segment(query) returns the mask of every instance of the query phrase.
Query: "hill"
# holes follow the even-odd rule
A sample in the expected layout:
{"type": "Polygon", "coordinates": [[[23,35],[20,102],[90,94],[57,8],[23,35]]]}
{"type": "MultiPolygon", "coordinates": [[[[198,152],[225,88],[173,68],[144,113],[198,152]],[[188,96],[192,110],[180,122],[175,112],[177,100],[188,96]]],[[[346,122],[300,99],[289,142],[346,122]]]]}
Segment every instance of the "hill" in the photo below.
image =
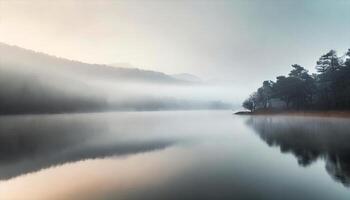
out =
{"type": "Polygon", "coordinates": [[[0,114],[19,114],[50,113],[83,112],[91,112],[113,110],[149,110],[204,109],[218,109],[227,108],[228,105],[216,100],[207,100],[203,98],[194,97],[197,89],[188,86],[193,85],[193,81],[177,78],[160,72],[130,68],[116,67],[98,64],[90,64],[57,57],[25,49],[15,46],[0,43],[0,114]]]}
{"type": "Polygon", "coordinates": [[[143,70],[136,68],[115,67],[107,65],[97,64],[90,64],[49,55],[18,47],[0,43],[0,64],[3,66],[9,65],[23,68],[24,67],[44,71],[51,71],[57,73],[66,73],[75,74],[73,75],[87,78],[106,79],[110,79],[114,81],[132,81],[160,83],[174,83],[178,84],[187,82],[175,78],[169,75],[159,72],[147,70],[143,70]]]}

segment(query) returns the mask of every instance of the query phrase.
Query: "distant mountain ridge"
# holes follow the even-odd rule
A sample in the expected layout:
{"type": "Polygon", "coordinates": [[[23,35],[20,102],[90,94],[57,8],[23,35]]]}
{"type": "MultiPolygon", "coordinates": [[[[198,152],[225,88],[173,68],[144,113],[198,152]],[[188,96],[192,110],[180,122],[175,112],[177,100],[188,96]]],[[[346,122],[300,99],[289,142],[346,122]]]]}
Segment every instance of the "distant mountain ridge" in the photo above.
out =
{"type": "MultiPolygon", "coordinates": [[[[67,113],[78,112],[90,112],[113,111],[177,110],[182,109],[186,110],[201,109],[227,109],[230,105],[219,100],[210,98],[198,98],[202,93],[195,93],[200,85],[195,81],[199,80],[190,75],[173,76],[160,72],[131,68],[113,67],[108,65],[96,64],[90,64],[57,57],[42,53],[37,52],[19,47],[0,43],[0,115],[13,114],[67,113]],[[196,85],[196,89],[193,86],[196,85]]],[[[201,87],[200,91],[204,91],[201,87]]]]}
{"type": "Polygon", "coordinates": [[[204,81],[200,78],[192,74],[186,73],[181,73],[179,74],[174,74],[171,76],[179,80],[191,82],[196,83],[200,83],[204,81]]]}
{"type": "Polygon", "coordinates": [[[64,72],[69,71],[70,73],[74,73],[80,76],[88,77],[93,78],[108,79],[112,79],[114,81],[137,81],[146,82],[169,83],[186,83],[186,81],[177,79],[171,76],[164,73],[155,71],[138,69],[138,68],[115,67],[107,65],[101,64],[90,64],[78,61],[71,60],[50,55],[22,48],[21,47],[8,45],[4,43],[0,43],[0,64],[5,65],[13,65],[29,67],[36,68],[44,68],[54,70],[60,72],[64,72]]]}

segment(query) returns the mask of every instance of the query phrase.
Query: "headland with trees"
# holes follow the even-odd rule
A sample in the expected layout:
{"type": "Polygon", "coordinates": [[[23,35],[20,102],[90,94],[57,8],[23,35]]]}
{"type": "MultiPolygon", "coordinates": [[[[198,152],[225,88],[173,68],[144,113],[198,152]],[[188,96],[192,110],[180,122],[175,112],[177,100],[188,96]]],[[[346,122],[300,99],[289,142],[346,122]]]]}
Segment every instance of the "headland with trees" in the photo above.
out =
{"type": "Polygon", "coordinates": [[[242,106],[250,111],[250,113],[263,113],[313,111],[341,111],[350,110],[350,48],[345,54],[338,56],[337,51],[331,50],[320,57],[316,64],[316,69],[317,73],[310,74],[305,68],[297,64],[293,64],[290,72],[287,77],[282,75],[276,77],[276,81],[267,80],[263,82],[263,84],[244,101],[242,106]]]}

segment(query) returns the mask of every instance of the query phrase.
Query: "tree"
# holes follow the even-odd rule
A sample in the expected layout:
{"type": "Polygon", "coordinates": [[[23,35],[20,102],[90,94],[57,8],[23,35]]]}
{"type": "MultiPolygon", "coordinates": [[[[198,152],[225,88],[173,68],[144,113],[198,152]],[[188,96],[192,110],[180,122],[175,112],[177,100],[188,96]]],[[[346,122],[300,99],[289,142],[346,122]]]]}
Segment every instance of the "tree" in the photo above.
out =
{"type": "Polygon", "coordinates": [[[333,108],[335,109],[350,108],[350,48],[343,57],[345,58],[339,58],[339,65],[336,70],[328,75],[330,80],[330,89],[332,92],[331,97],[333,104],[333,108]]]}
{"type": "Polygon", "coordinates": [[[313,99],[313,93],[315,89],[315,85],[312,76],[309,75],[307,70],[299,65],[295,64],[294,63],[288,77],[282,76],[277,77],[277,81],[273,86],[274,97],[278,98],[282,100],[287,104],[287,108],[291,108],[298,109],[304,108],[311,104],[313,99]]]}
{"type": "Polygon", "coordinates": [[[303,106],[311,105],[313,102],[313,100],[314,94],[316,90],[316,86],[314,78],[310,75],[309,76],[308,70],[297,64],[292,65],[292,69],[293,68],[289,74],[289,77],[293,77],[298,79],[302,81],[302,84],[301,84],[299,89],[301,90],[300,93],[301,96],[299,96],[300,100],[302,100],[301,104],[303,104],[303,106]]]}
{"type": "Polygon", "coordinates": [[[325,73],[329,71],[334,71],[339,65],[339,59],[337,56],[336,51],[332,50],[329,51],[329,52],[321,56],[317,62],[316,68],[319,73],[325,73]]]}
{"type": "Polygon", "coordinates": [[[277,79],[276,83],[274,85],[274,96],[280,99],[286,103],[287,109],[291,108],[293,106],[296,108],[300,108],[302,103],[302,98],[304,98],[303,93],[302,86],[303,84],[301,80],[297,78],[293,77],[278,76],[277,79]]]}
{"type": "Polygon", "coordinates": [[[244,101],[242,106],[247,109],[251,111],[251,112],[255,111],[257,103],[258,103],[258,98],[257,98],[258,96],[256,92],[255,92],[249,96],[249,98],[244,101]]]}
{"type": "Polygon", "coordinates": [[[318,72],[317,83],[318,90],[317,94],[317,103],[319,108],[323,108],[330,109],[337,107],[336,96],[338,96],[338,91],[334,88],[335,86],[334,82],[337,78],[339,74],[338,71],[340,70],[341,66],[340,58],[337,56],[336,51],[332,50],[327,53],[320,57],[320,58],[317,62],[316,68],[318,72]]]}
{"type": "Polygon", "coordinates": [[[304,68],[297,64],[293,64],[292,67],[293,69],[290,71],[289,76],[292,77],[298,78],[302,80],[306,78],[308,75],[308,71],[304,68]]]}
{"type": "Polygon", "coordinates": [[[292,65],[292,69],[288,75],[289,76],[278,76],[276,82],[268,81],[264,81],[262,86],[258,88],[258,90],[249,97],[245,103],[246,107],[250,106],[254,110],[261,108],[268,108],[268,104],[271,98],[277,98],[285,102],[287,106],[287,109],[321,109],[325,110],[334,109],[350,109],[350,49],[342,56],[338,58],[336,51],[332,50],[321,56],[317,62],[316,67],[317,73],[310,75],[308,71],[303,67],[297,64],[292,65]]]}
{"type": "Polygon", "coordinates": [[[252,102],[250,98],[249,98],[244,101],[242,106],[247,109],[251,111],[252,113],[254,110],[254,105],[253,100],[252,102]]]}
{"type": "Polygon", "coordinates": [[[263,85],[261,88],[262,103],[264,108],[266,109],[268,106],[268,104],[270,100],[272,97],[272,88],[274,83],[271,81],[265,81],[264,80],[263,85]]]}

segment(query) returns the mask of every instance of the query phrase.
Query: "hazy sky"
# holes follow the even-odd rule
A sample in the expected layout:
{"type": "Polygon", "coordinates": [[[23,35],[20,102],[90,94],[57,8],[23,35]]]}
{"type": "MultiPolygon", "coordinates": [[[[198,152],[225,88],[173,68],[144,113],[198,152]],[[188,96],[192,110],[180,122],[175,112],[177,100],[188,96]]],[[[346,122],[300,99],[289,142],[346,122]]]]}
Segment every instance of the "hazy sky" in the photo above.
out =
{"type": "Polygon", "coordinates": [[[350,1],[344,0],[222,0],[215,1],[197,0],[188,1],[182,0],[113,0],[48,1],[25,0],[21,1],[11,0],[0,0],[0,41],[11,44],[59,56],[91,63],[130,63],[137,67],[161,71],[168,73],[177,73],[186,72],[195,74],[205,79],[212,78],[230,80],[254,87],[264,79],[272,79],[279,74],[284,74],[288,72],[291,64],[298,63],[309,69],[313,69],[316,59],[331,48],[335,49],[342,54],[350,45],[350,1]]]}

